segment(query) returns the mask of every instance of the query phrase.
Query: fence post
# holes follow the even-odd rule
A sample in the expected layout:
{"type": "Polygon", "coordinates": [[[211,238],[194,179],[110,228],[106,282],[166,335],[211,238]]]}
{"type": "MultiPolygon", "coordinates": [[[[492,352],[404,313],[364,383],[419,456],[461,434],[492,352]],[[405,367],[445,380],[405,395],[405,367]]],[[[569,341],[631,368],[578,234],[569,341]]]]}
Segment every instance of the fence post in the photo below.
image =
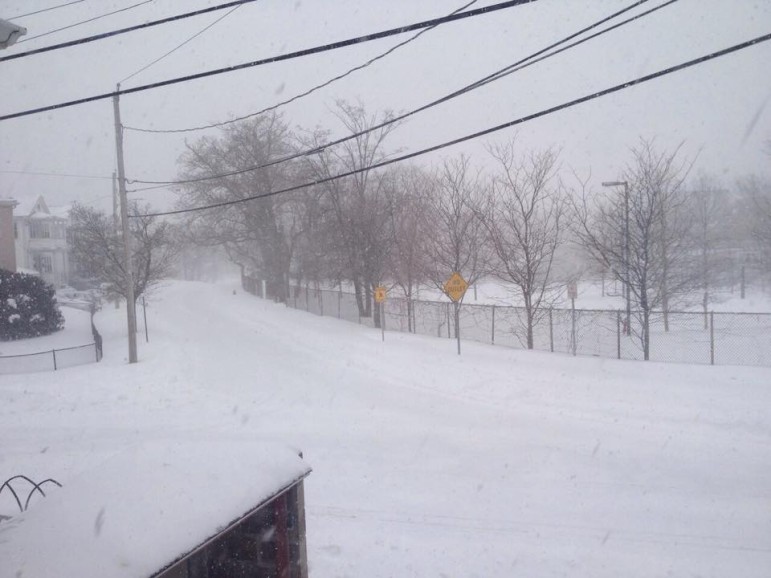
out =
{"type": "Polygon", "coordinates": [[[342,290],[340,286],[340,290],[338,293],[338,319],[341,319],[341,310],[342,294],[342,290]]]}
{"type": "Polygon", "coordinates": [[[554,346],[553,327],[553,310],[550,306],[549,311],[549,326],[550,346],[550,350],[553,354],[554,350],[554,346]]]}
{"type": "Polygon", "coordinates": [[[715,356],[715,350],[714,327],[714,313],[712,310],[710,313],[710,364],[714,366],[715,356]]]}
{"type": "Polygon", "coordinates": [[[321,291],[318,291],[319,300],[320,314],[322,316],[324,316],[323,300],[324,290],[319,290],[321,291]]]}
{"type": "Polygon", "coordinates": [[[495,316],[496,306],[492,304],[492,321],[491,340],[491,344],[494,345],[495,343],[495,316]]]}
{"type": "Polygon", "coordinates": [[[571,299],[571,346],[573,355],[575,356],[577,352],[576,327],[576,320],[575,299],[571,299]]]}
{"type": "Polygon", "coordinates": [[[616,316],[617,342],[617,359],[621,359],[621,313],[619,309],[616,316]]]}
{"type": "Polygon", "coordinates": [[[56,351],[55,349],[52,350],[54,368],[55,372],[57,370],[56,351]]]}

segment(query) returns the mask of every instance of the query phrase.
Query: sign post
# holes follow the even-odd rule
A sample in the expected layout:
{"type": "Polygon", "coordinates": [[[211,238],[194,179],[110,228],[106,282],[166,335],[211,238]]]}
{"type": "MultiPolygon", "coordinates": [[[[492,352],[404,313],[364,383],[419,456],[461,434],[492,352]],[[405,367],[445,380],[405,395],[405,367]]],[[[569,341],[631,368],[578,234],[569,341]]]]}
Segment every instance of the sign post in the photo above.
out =
{"type": "Polygon", "coordinates": [[[376,303],[380,309],[380,317],[381,331],[382,341],[385,342],[385,320],[384,303],[386,299],[387,292],[386,288],[382,286],[377,286],[374,291],[374,299],[376,303]]]}
{"type": "Polygon", "coordinates": [[[460,328],[460,321],[459,317],[460,303],[469,285],[459,272],[454,272],[445,283],[443,288],[448,297],[454,302],[455,312],[455,329],[457,341],[457,354],[461,355],[460,328]]]}

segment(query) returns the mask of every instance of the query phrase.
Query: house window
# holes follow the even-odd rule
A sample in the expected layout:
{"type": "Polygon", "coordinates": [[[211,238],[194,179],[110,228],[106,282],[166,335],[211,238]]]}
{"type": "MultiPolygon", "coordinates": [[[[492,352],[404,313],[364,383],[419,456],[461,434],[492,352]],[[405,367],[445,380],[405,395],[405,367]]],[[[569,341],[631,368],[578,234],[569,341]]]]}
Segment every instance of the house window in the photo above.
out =
{"type": "Polygon", "coordinates": [[[35,253],[33,256],[33,266],[35,270],[41,273],[51,273],[53,270],[53,263],[52,256],[47,253],[35,253]]]}
{"type": "Polygon", "coordinates": [[[45,239],[50,238],[50,228],[48,222],[32,220],[30,223],[30,238],[37,239],[45,239]]]}

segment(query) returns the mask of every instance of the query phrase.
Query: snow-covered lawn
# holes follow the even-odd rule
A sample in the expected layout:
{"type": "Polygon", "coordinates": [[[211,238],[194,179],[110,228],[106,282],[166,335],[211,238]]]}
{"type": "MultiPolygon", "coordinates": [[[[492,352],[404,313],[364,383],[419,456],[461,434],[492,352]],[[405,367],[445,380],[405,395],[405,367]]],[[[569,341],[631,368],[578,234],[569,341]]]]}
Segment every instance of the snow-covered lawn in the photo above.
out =
{"type": "MultiPolygon", "coordinates": [[[[149,440],[252,438],[299,447],[314,470],[306,482],[309,560],[312,577],[436,576],[640,577],[661,576],[768,577],[771,558],[771,369],[674,365],[582,358],[466,343],[459,358],[451,340],[388,332],[384,344],[377,330],[288,309],[223,286],[175,282],[162,289],[149,309],[150,344],[140,339],[140,364],[127,366],[123,310],[104,309],[96,318],[106,344],[104,362],[55,372],[0,377],[0,480],[18,473],[64,482],[129,446],[149,440]]],[[[0,513],[12,513],[16,505],[6,495],[0,496],[0,513]]]]}
{"type": "Polygon", "coordinates": [[[59,369],[96,362],[96,351],[93,342],[89,313],[84,311],[61,305],[60,309],[65,319],[65,325],[63,329],[50,335],[7,342],[0,342],[0,376],[30,372],[54,371],[55,367],[59,369]],[[56,350],[55,355],[51,350],[56,350]]]}
{"type": "Polygon", "coordinates": [[[7,356],[33,353],[82,345],[93,342],[90,324],[90,316],[88,312],[64,306],[59,307],[65,319],[65,325],[63,329],[50,335],[15,341],[0,341],[0,356],[7,356]]]}

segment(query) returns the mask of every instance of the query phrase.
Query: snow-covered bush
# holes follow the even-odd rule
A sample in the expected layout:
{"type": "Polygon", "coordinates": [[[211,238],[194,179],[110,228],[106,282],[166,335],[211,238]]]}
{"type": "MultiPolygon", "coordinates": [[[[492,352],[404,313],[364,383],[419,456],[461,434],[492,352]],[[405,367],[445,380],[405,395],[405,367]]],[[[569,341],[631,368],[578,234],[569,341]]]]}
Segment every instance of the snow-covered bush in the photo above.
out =
{"type": "Polygon", "coordinates": [[[0,341],[8,341],[50,334],[63,328],[64,320],[56,302],[54,288],[35,275],[16,273],[0,269],[0,341]]]}

